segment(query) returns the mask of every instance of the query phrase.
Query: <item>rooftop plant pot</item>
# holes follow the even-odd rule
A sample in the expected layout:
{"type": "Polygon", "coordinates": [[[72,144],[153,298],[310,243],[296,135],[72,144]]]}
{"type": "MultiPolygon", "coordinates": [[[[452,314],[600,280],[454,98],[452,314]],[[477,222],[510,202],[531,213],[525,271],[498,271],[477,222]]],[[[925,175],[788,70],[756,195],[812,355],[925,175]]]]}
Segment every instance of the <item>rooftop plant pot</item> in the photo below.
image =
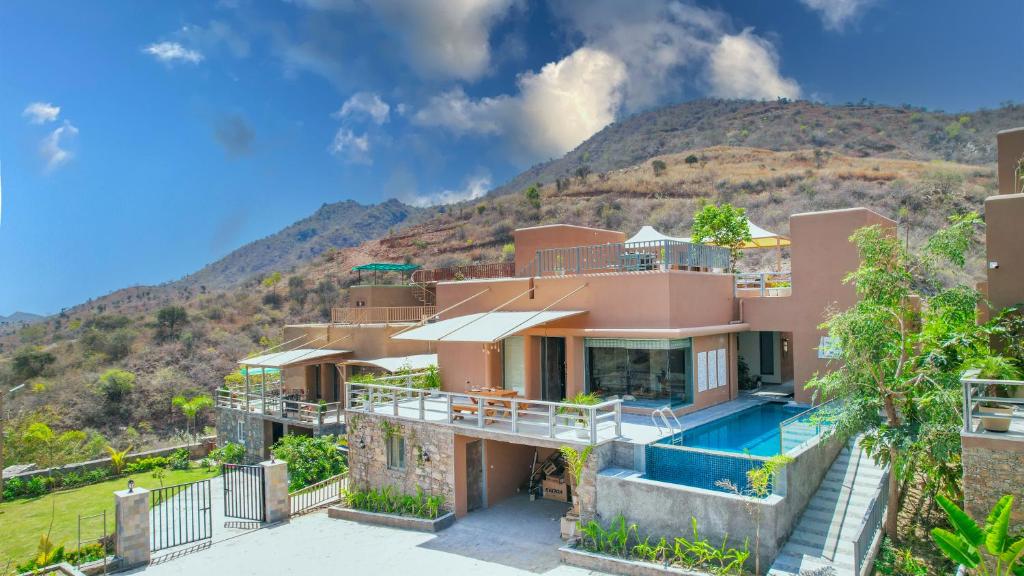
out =
{"type": "Polygon", "coordinates": [[[1010,421],[1009,417],[1013,412],[1013,408],[1005,406],[983,406],[979,408],[979,413],[982,414],[982,426],[986,431],[997,432],[1008,432],[1010,425],[1010,421]]]}

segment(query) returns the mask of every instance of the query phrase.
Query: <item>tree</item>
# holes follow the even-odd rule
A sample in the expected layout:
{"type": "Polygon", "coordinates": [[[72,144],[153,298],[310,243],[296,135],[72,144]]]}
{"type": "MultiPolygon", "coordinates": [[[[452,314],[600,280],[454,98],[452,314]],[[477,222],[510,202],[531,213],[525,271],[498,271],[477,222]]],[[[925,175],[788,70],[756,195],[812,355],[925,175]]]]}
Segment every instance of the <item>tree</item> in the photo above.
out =
{"type": "Polygon", "coordinates": [[[156,324],[157,330],[156,334],[157,340],[161,342],[178,338],[182,328],[189,321],[187,312],[183,307],[177,306],[167,306],[158,310],[156,324]]]}
{"type": "Polygon", "coordinates": [[[271,288],[276,295],[276,285],[282,280],[282,276],[280,272],[276,271],[264,278],[261,283],[263,287],[271,288]]]}
{"type": "Polygon", "coordinates": [[[706,205],[695,215],[692,230],[692,239],[699,243],[707,243],[728,248],[730,252],[730,270],[735,271],[735,263],[738,257],[740,248],[747,242],[752,240],[744,208],[737,208],[727,203],[720,206],[706,205]]]}
{"type": "Polygon", "coordinates": [[[585,183],[588,177],[592,172],[592,171],[589,165],[584,164],[576,168],[574,174],[580,183],[585,183]]]}
{"type": "Polygon", "coordinates": [[[15,378],[22,381],[31,379],[40,376],[48,366],[52,364],[56,361],[56,357],[51,353],[36,346],[26,346],[18,350],[14,355],[11,364],[12,371],[15,378]]]}
{"type": "Polygon", "coordinates": [[[538,210],[541,206],[541,198],[539,190],[536,186],[530,186],[524,191],[524,195],[529,205],[538,210]]]}
{"type": "Polygon", "coordinates": [[[203,394],[199,394],[187,399],[184,395],[177,395],[172,400],[172,406],[177,407],[183,414],[186,418],[186,434],[191,434],[191,430],[195,427],[197,417],[201,410],[213,406],[213,401],[210,396],[203,394]]]}
{"type": "Polygon", "coordinates": [[[950,218],[950,224],[929,239],[918,254],[911,254],[891,230],[876,225],[859,229],[850,237],[860,253],[861,265],[843,280],[855,286],[859,301],[847,310],[830,312],[821,327],[827,329],[842,362],[837,369],[806,384],[824,397],[844,399],[836,415],[836,431],[862,435],[861,446],[878,464],[891,467],[885,530],[895,540],[903,482],[911,482],[920,468],[926,469],[930,490],[956,493],[959,479],[960,373],[979,358],[990,354],[987,332],[974,321],[979,295],[967,286],[942,287],[935,274],[940,265],[964,267],[964,254],[970,246],[981,219],[974,213],[950,218]]]}
{"type": "Polygon", "coordinates": [[[667,168],[666,163],[662,160],[653,160],[651,164],[655,177],[659,177],[663,175],[667,168]]]}
{"type": "Polygon", "coordinates": [[[120,402],[126,395],[133,390],[136,379],[136,375],[129,371],[118,369],[109,369],[100,376],[98,383],[100,390],[110,402],[120,402]]]}
{"type": "Polygon", "coordinates": [[[691,165],[691,166],[700,162],[700,158],[694,154],[690,154],[685,158],[685,162],[687,165],[691,165]]]}

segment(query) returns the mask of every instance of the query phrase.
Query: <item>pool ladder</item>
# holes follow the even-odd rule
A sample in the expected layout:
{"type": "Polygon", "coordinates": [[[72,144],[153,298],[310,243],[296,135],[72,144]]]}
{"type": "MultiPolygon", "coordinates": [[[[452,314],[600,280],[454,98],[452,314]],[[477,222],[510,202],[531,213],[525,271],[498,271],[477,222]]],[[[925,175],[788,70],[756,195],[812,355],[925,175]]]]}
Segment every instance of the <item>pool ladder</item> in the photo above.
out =
{"type": "Polygon", "coordinates": [[[672,443],[676,445],[677,439],[681,440],[683,428],[679,420],[668,405],[655,410],[651,414],[652,421],[658,430],[659,436],[664,434],[662,424],[666,430],[671,433],[672,443]]]}

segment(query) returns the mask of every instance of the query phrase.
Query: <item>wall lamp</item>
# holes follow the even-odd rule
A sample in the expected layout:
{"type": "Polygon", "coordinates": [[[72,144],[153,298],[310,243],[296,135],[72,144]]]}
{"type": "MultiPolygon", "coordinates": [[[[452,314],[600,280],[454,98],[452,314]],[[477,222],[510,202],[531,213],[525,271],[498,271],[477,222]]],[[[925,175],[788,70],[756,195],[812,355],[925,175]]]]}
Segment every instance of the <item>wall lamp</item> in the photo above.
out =
{"type": "Polygon", "coordinates": [[[133,479],[129,479],[127,484],[128,486],[128,491],[129,493],[133,493],[135,485],[135,481],[133,479]]]}

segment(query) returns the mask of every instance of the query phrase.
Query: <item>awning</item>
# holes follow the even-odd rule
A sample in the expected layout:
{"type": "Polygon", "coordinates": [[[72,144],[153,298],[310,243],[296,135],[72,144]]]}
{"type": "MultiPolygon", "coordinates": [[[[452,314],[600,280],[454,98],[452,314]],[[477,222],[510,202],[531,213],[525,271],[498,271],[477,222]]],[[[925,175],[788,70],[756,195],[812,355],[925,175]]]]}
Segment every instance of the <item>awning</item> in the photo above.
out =
{"type": "Polygon", "coordinates": [[[301,348],[292,350],[277,352],[239,360],[238,363],[245,366],[276,368],[312,363],[339,356],[352,352],[348,350],[324,349],[311,349],[301,348]]]}
{"type": "Polygon", "coordinates": [[[501,311],[486,313],[476,313],[427,324],[392,336],[395,339],[430,341],[475,342],[495,342],[503,338],[539,325],[584,313],[584,311],[568,311],[512,312],[501,311]]]}
{"type": "Polygon", "coordinates": [[[414,271],[420,268],[420,265],[414,264],[405,264],[380,262],[365,264],[352,267],[352,271],[376,271],[387,272],[391,271],[404,272],[414,271]]]}
{"type": "Polygon", "coordinates": [[[437,354],[422,354],[399,357],[388,357],[370,360],[347,360],[345,364],[377,367],[392,373],[402,370],[414,370],[412,371],[424,370],[431,366],[437,366],[437,354]]]}
{"type": "MultiPolygon", "coordinates": [[[[770,248],[778,246],[787,246],[791,244],[789,238],[766,230],[758,226],[747,219],[747,225],[751,235],[751,241],[745,243],[740,248],[770,248]]],[[[627,240],[626,244],[643,242],[674,241],[692,243],[691,237],[674,237],[663,234],[650,226],[644,226],[634,236],[627,240]]]]}

